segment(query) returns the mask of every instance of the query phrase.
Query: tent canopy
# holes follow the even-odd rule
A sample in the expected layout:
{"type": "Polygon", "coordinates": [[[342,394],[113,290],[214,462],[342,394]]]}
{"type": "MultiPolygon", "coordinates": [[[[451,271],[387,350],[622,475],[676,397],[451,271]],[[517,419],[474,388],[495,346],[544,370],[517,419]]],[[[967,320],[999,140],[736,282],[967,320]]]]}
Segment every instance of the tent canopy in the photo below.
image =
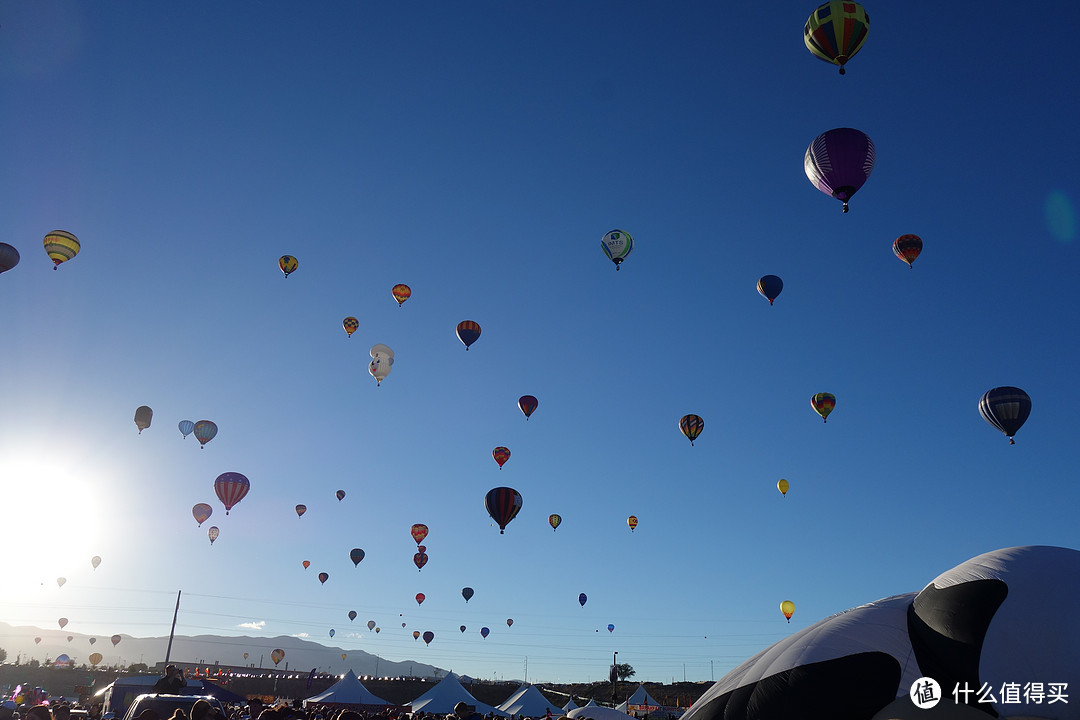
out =
{"type": "Polygon", "coordinates": [[[512,715],[537,718],[545,716],[549,713],[553,716],[561,715],[561,707],[547,699],[533,684],[522,684],[517,691],[501,704],[497,706],[497,709],[512,715]]]}
{"type": "Polygon", "coordinates": [[[309,703],[316,704],[340,706],[390,706],[388,702],[372,694],[360,681],[351,668],[339,681],[323,692],[315,696],[303,700],[305,706],[309,703]]]}
{"type": "Polygon", "coordinates": [[[508,717],[508,713],[502,711],[478,701],[462,686],[457,677],[450,673],[433,688],[410,703],[413,713],[420,712],[446,714],[451,714],[457,702],[462,701],[476,708],[476,712],[484,715],[491,713],[503,717],[508,717]]]}

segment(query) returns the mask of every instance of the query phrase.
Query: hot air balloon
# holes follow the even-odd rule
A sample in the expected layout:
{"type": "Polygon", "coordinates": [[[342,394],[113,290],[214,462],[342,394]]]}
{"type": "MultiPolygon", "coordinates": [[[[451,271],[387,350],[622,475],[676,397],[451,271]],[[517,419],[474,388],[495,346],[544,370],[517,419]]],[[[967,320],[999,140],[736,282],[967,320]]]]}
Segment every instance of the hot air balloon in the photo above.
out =
{"type": "Polygon", "coordinates": [[[394,298],[398,303],[400,307],[411,295],[411,289],[408,285],[402,284],[395,284],[392,289],[392,294],[394,298]]]}
{"type": "Polygon", "coordinates": [[[110,639],[113,646],[114,646],[118,645],[121,641],[121,635],[117,634],[114,634],[110,639]]]}
{"type": "Polygon", "coordinates": [[[345,331],[349,337],[358,329],[359,323],[357,318],[351,316],[344,318],[342,324],[345,331]]]}
{"type": "Polygon", "coordinates": [[[474,596],[474,592],[473,588],[469,587],[464,587],[461,592],[462,595],[466,602],[467,603],[474,596]]]}
{"type": "Polygon", "coordinates": [[[606,256],[615,263],[617,271],[619,270],[622,262],[629,256],[633,249],[633,239],[631,235],[625,231],[617,229],[609,232],[604,235],[601,241],[602,248],[606,256]]]}
{"type": "Polygon", "coordinates": [[[350,551],[350,558],[354,564],[354,567],[359,565],[358,564],[364,559],[365,555],[365,551],[359,548],[355,548],[350,551]]]}
{"type": "Polygon", "coordinates": [[[518,401],[518,406],[525,416],[527,421],[531,415],[538,407],[538,401],[536,397],[531,395],[522,395],[518,401]]]}
{"type": "Polygon", "coordinates": [[[325,584],[329,577],[328,573],[324,572],[320,572],[318,575],[318,578],[321,584],[325,584]]]}
{"type": "Polygon", "coordinates": [[[414,554],[413,561],[419,572],[425,564],[428,562],[428,555],[424,552],[418,552],[414,554]]]}
{"type": "Polygon", "coordinates": [[[340,502],[346,495],[346,494],[344,490],[339,490],[335,493],[337,498],[340,502]]]}
{"type": "Polygon", "coordinates": [[[578,597],[578,601],[580,605],[580,606],[584,607],[587,601],[587,595],[584,593],[580,593],[578,597]]]}
{"type": "Polygon", "coordinates": [[[68,620],[66,617],[62,617],[58,619],[58,624],[61,629],[62,629],[68,624],[68,620]]]}
{"type": "Polygon", "coordinates": [[[368,626],[369,631],[374,629],[376,625],[375,621],[371,620],[370,619],[367,623],[367,628],[368,626]]]}
{"type": "Polygon", "coordinates": [[[415,595],[415,599],[418,604],[419,605],[423,605],[422,604],[426,598],[425,594],[423,593],[418,593],[415,595]]]}
{"type": "Polygon", "coordinates": [[[58,577],[56,580],[58,587],[62,588],[65,583],[66,585],[66,578],[64,577],[58,577]]]}
{"type": "Polygon", "coordinates": [[[788,481],[786,479],[782,479],[778,481],[777,486],[778,490],[782,493],[782,495],[786,496],[790,486],[788,481]]]}
{"type": "Polygon", "coordinates": [[[103,654],[96,652],[89,654],[89,660],[91,665],[95,666],[101,662],[103,658],[103,654]]]}
{"type": "Polygon", "coordinates": [[[793,602],[789,600],[784,600],[786,601],[781,602],[780,607],[782,613],[785,617],[789,623],[795,609],[795,606],[793,602]]]}
{"type": "Polygon", "coordinates": [[[867,38],[869,23],[868,15],[861,5],[851,0],[832,0],[821,5],[812,13],[804,27],[804,43],[812,54],[824,61],[839,66],[839,74],[845,75],[845,63],[860,50],[867,38]]]}
{"type": "Polygon", "coordinates": [[[488,627],[482,627],[480,631],[480,635],[481,634],[483,638],[485,638],[489,635],[490,631],[488,627]]]}
{"type": "Polygon", "coordinates": [[[35,637],[34,640],[35,644],[39,644],[41,642],[42,638],[39,636],[37,637],[35,637]]]}
{"type": "Polygon", "coordinates": [[[560,515],[556,514],[551,514],[548,518],[549,526],[550,524],[554,532],[561,523],[562,519],[560,515]]]}
{"type": "Polygon", "coordinates": [[[418,631],[413,631],[412,636],[413,634],[414,640],[416,640],[420,637],[421,633],[418,631]]]}
{"type": "Polygon", "coordinates": [[[304,569],[309,569],[310,565],[311,564],[309,560],[303,560],[302,563],[304,569]]]}
{"type": "Polygon", "coordinates": [[[809,180],[822,192],[843,202],[843,212],[848,212],[848,202],[870,176],[875,160],[875,147],[869,137],[860,131],[852,128],[837,128],[819,135],[809,146],[804,157],[804,170],[809,180]]]}
{"type": "Polygon", "coordinates": [[[411,534],[415,542],[419,545],[426,537],[429,531],[426,525],[417,523],[411,526],[411,534]]]}
{"type": "Polygon", "coordinates": [[[512,627],[514,621],[513,620],[513,619],[508,618],[506,621],[508,627],[512,627]]]}
{"type": "Polygon", "coordinates": [[[329,631],[329,635],[332,639],[336,633],[336,630],[334,629],[330,629],[329,631]]]}
{"type": "Polygon", "coordinates": [[[192,513],[199,526],[212,515],[213,509],[209,504],[203,503],[198,503],[192,507],[192,513]]]}
{"type": "Polygon", "coordinates": [[[627,520],[627,523],[631,530],[634,531],[638,524],[638,519],[635,515],[630,515],[627,520]]]}
{"type": "Polygon", "coordinates": [[[213,526],[208,529],[208,538],[211,545],[219,538],[220,532],[219,527],[213,526]]]}
{"type": "Polygon", "coordinates": [[[243,657],[246,661],[248,659],[249,655],[250,654],[246,652],[244,654],[243,652],[243,657]]]}
{"type": "Polygon", "coordinates": [[[505,463],[510,457],[511,453],[509,449],[500,445],[492,450],[492,455],[499,467],[501,469],[505,463]]]}
{"type": "Polygon", "coordinates": [[[811,401],[812,408],[823,418],[823,422],[827,422],[828,415],[832,412],[835,407],[836,401],[835,396],[830,393],[818,393],[812,396],[811,401]]]}
{"type": "Polygon", "coordinates": [[[500,526],[500,534],[504,533],[505,527],[518,513],[522,506],[522,496],[516,490],[506,487],[495,487],[485,495],[485,507],[490,516],[500,526]]]}
{"type": "Polygon", "coordinates": [[[71,643],[70,642],[74,639],[74,636],[72,635],[68,635],[66,638],[67,642],[71,643]]]}
{"type": "Polygon", "coordinates": [[[701,434],[704,425],[702,417],[693,414],[689,414],[682,417],[679,422],[679,427],[682,432],[690,441],[692,446],[695,439],[701,434]]]}
{"type": "Polygon", "coordinates": [[[96,637],[93,637],[89,638],[89,643],[92,645],[96,643],[96,637]]]}
{"type": "Polygon", "coordinates": [[[426,645],[429,645],[434,638],[434,633],[430,631],[425,631],[422,636],[424,640],[426,645]]]}
{"type": "Polygon", "coordinates": [[[613,631],[615,628],[614,624],[608,624],[607,628],[609,632],[613,632],[613,631]]]}
{"type": "Polygon", "coordinates": [[[913,234],[905,234],[898,237],[894,242],[892,247],[895,255],[900,259],[908,264],[910,268],[915,260],[922,251],[923,243],[922,239],[918,236],[913,234]]]}
{"type": "Polygon", "coordinates": [[[151,424],[153,412],[151,408],[147,406],[141,406],[136,409],[134,417],[134,421],[139,431],[139,435],[143,430],[149,428],[151,424]]]}
{"type": "Polygon", "coordinates": [[[226,508],[226,514],[247,495],[250,489],[250,482],[243,474],[236,472],[226,472],[218,476],[214,483],[214,488],[218,498],[226,508]]]}
{"type": "Polygon", "coordinates": [[[757,283],[757,291],[773,305],[774,301],[782,291],[783,287],[783,282],[781,278],[775,275],[765,275],[760,278],[757,283]]]}
{"type": "Polygon", "coordinates": [[[458,338],[465,345],[466,350],[481,336],[481,328],[479,324],[473,321],[467,320],[459,323],[456,330],[458,338]]]}
{"type": "Polygon", "coordinates": [[[465,632],[467,628],[466,627],[465,625],[461,625],[459,628],[460,632],[463,633],[465,632]]]}
{"type": "Polygon", "coordinates": [[[286,278],[298,268],[298,261],[295,257],[288,255],[284,255],[279,258],[279,266],[286,278]]]}
{"type": "Polygon", "coordinates": [[[375,631],[376,635],[377,634],[381,632],[381,628],[380,627],[376,627],[374,631],[375,631]]]}
{"type": "Polygon", "coordinates": [[[195,427],[195,423],[189,420],[183,420],[178,423],[178,428],[182,435],[185,440],[187,435],[193,432],[195,427]]]}
{"type": "Polygon", "coordinates": [[[1004,386],[991,389],[984,394],[979,403],[979,412],[987,422],[1005,434],[1009,439],[1010,444],[1015,444],[1013,437],[1029,417],[1031,409],[1031,400],[1027,393],[1016,387],[1004,386]]]}
{"type": "Polygon", "coordinates": [[[384,344],[379,343],[373,346],[368,353],[373,357],[369,365],[369,372],[377,381],[377,386],[381,385],[381,380],[386,378],[391,371],[394,361],[394,354],[393,350],[384,344]]]}
{"type": "Polygon", "coordinates": [[[281,649],[274,649],[271,653],[271,659],[274,663],[276,667],[285,656],[285,651],[281,649]]]}
{"type": "Polygon", "coordinates": [[[195,437],[199,442],[201,447],[204,448],[206,444],[216,436],[218,428],[214,422],[207,420],[202,420],[195,423],[193,430],[195,437]]]}
{"type": "Polygon", "coordinates": [[[342,653],[341,657],[343,661],[344,660],[347,658],[347,653],[342,653]]]}
{"type": "Polygon", "coordinates": [[[357,616],[357,612],[354,610],[350,610],[347,614],[350,620],[350,621],[354,621],[357,616]]]}
{"type": "Polygon", "coordinates": [[[15,247],[9,244],[0,242],[0,273],[5,272],[15,267],[20,262],[20,255],[15,247]]]}
{"type": "Polygon", "coordinates": [[[81,244],[74,234],[65,231],[55,230],[46,235],[43,242],[45,250],[54,263],[54,271],[62,263],[75,257],[80,250],[81,244]]]}
{"type": "Polygon", "coordinates": [[[298,518],[303,516],[302,515],[306,513],[307,509],[306,505],[302,504],[295,505],[295,510],[298,516],[298,518]]]}
{"type": "Polygon", "coordinates": [[[100,556],[93,556],[91,559],[92,568],[96,570],[101,563],[102,559],[100,556]]]}

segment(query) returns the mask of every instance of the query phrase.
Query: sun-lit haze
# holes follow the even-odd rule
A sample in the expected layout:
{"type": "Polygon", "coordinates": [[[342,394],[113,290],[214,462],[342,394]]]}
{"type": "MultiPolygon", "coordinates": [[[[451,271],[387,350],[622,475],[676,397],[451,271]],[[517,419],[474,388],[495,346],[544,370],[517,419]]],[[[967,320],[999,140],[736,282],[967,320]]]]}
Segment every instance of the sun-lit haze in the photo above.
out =
{"type": "MultiPolygon", "coordinates": [[[[766,646],[839,610],[922,587],[941,572],[988,550],[1033,543],[1076,547],[1077,363],[1078,180],[1076,6],[1041,7],[1037,42],[1003,43],[1010,17],[957,4],[927,8],[868,3],[870,38],[843,75],[805,50],[801,28],[816,3],[256,3],[64,2],[0,2],[0,240],[19,249],[20,265],[0,275],[0,529],[0,622],[58,632],[146,637],[167,635],[179,590],[178,634],[292,636],[484,677],[577,681],[604,679],[615,651],[644,681],[713,680],[766,646]],[[857,127],[875,142],[878,164],[847,212],[806,180],[802,154],[820,132],[857,127]],[[981,395],[999,385],[1024,388],[1034,407],[1013,446],[977,412],[981,395]],[[524,506],[502,535],[483,507],[486,492],[502,485],[520,491],[524,506]],[[54,271],[41,239],[58,228],[78,235],[82,252],[54,271]],[[227,514],[212,486],[223,472],[244,473],[251,492],[227,514]],[[633,234],[635,248],[617,272],[599,240],[615,227],[633,234]],[[901,234],[918,233],[926,246],[910,270],[890,249],[901,234]],[[393,370],[378,386],[367,370],[375,343],[394,350],[393,370]],[[220,430],[204,448],[176,424],[208,419],[220,430]],[[417,571],[412,524],[426,523],[428,564],[417,571]],[[702,416],[705,428],[692,447],[677,425],[686,413],[702,416]],[[454,334],[459,321],[477,321],[483,333],[468,351],[454,334]],[[767,273],[784,279],[773,307],[754,286],[767,273]],[[819,391],[837,397],[827,424],[809,406],[819,391]],[[152,425],[139,434],[133,416],[140,405],[153,408],[152,425]],[[529,393],[540,403],[528,421],[516,403],[529,393]],[[201,528],[190,513],[196,502],[214,506],[201,528]],[[400,308],[390,290],[401,282],[413,292],[400,308]],[[299,260],[287,279],[277,266],[282,254],[299,260]],[[498,445],[512,452],[501,470],[491,455],[498,445]],[[413,630],[434,632],[430,646],[413,640],[413,630]]],[[[243,664],[243,647],[222,645],[221,664],[243,664]]],[[[139,661],[103,642],[105,663],[139,661]]]]}

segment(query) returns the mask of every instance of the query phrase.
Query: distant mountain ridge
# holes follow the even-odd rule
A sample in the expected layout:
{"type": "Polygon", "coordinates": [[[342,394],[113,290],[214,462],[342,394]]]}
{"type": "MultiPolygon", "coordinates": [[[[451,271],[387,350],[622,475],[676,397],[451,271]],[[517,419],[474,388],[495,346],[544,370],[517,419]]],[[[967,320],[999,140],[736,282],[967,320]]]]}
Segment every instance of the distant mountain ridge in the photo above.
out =
{"type": "MultiPolygon", "coordinates": [[[[264,637],[203,635],[191,636],[176,635],[173,640],[170,660],[210,666],[217,664],[239,667],[249,666],[266,669],[309,671],[312,667],[325,672],[342,673],[351,668],[357,675],[432,677],[445,676],[446,671],[425,663],[410,661],[392,662],[362,650],[326,646],[304,638],[289,636],[264,637]],[[272,649],[285,650],[285,658],[275,667],[270,657],[272,649]]],[[[104,656],[100,664],[106,666],[145,663],[151,668],[165,659],[169,637],[138,638],[122,634],[120,642],[114,646],[108,636],[96,636],[54,629],[43,629],[32,626],[13,626],[0,621],[0,645],[8,654],[6,662],[53,661],[61,654],[69,655],[75,665],[88,664],[91,653],[98,652],[104,656]],[[90,637],[97,637],[94,645],[89,644],[90,637]],[[33,642],[36,637],[42,638],[40,643],[33,642]]]]}

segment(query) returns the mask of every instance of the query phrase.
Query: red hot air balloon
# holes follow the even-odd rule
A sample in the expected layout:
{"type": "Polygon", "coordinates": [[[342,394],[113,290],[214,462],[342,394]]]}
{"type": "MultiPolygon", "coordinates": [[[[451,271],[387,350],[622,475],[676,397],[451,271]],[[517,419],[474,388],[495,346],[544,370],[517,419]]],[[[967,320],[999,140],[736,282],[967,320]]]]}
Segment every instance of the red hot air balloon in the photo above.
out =
{"type": "Polygon", "coordinates": [[[400,308],[406,300],[411,296],[411,288],[405,284],[395,284],[392,289],[392,295],[399,305],[400,308]]]}
{"type": "Polygon", "coordinates": [[[424,640],[426,645],[429,645],[434,638],[434,633],[430,631],[425,631],[422,636],[424,640]]]}
{"type": "Polygon", "coordinates": [[[237,472],[227,472],[218,476],[214,484],[216,494],[226,508],[226,514],[247,495],[251,485],[245,476],[237,472]]]}
{"type": "Polygon", "coordinates": [[[459,323],[456,330],[458,338],[465,345],[466,350],[481,336],[481,328],[479,324],[473,321],[466,320],[459,323]]]}
{"type": "Polygon", "coordinates": [[[843,212],[848,212],[848,202],[867,180],[873,169],[876,153],[874,145],[868,136],[858,130],[850,128],[837,128],[819,135],[809,146],[804,157],[804,170],[809,180],[821,191],[843,202],[843,212]]]}
{"type": "Polygon", "coordinates": [[[414,554],[413,562],[417,567],[419,572],[425,564],[428,562],[428,555],[424,552],[418,552],[414,554]]]}
{"type": "Polygon", "coordinates": [[[303,560],[302,563],[304,569],[309,569],[310,565],[311,564],[309,560],[303,560]]]}
{"type": "Polygon", "coordinates": [[[500,526],[500,534],[503,534],[506,526],[518,513],[522,506],[522,496],[516,490],[506,487],[495,487],[485,495],[485,508],[494,521],[500,526]]]}
{"type": "Polygon", "coordinates": [[[321,584],[325,584],[329,577],[328,573],[324,572],[320,572],[318,575],[318,578],[321,584]]]}
{"type": "Polygon", "coordinates": [[[898,237],[893,244],[893,250],[895,255],[900,259],[908,264],[910,268],[915,260],[921,252],[923,247],[923,241],[919,236],[912,234],[905,234],[898,237]]]}
{"type": "Polygon", "coordinates": [[[499,467],[501,469],[510,457],[512,452],[507,448],[503,446],[498,446],[492,451],[492,455],[499,467]]]}
{"type": "Polygon", "coordinates": [[[425,594],[423,593],[418,593],[415,595],[415,599],[418,604],[419,605],[423,605],[422,604],[426,598],[425,594]]]}
{"type": "Polygon", "coordinates": [[[411,526],[410,532],[415,542],[419,545],[426,537],[429,531],[426,525],[417,523],[411,526]]]}
{"type": "Polygon", "coordinates": [[[527,421],[531,415],[538,407],[538,401],[536,397],[531,395],[524,395],[519,398],[518,403],[519,408],[525,416],[527,421]]]}

